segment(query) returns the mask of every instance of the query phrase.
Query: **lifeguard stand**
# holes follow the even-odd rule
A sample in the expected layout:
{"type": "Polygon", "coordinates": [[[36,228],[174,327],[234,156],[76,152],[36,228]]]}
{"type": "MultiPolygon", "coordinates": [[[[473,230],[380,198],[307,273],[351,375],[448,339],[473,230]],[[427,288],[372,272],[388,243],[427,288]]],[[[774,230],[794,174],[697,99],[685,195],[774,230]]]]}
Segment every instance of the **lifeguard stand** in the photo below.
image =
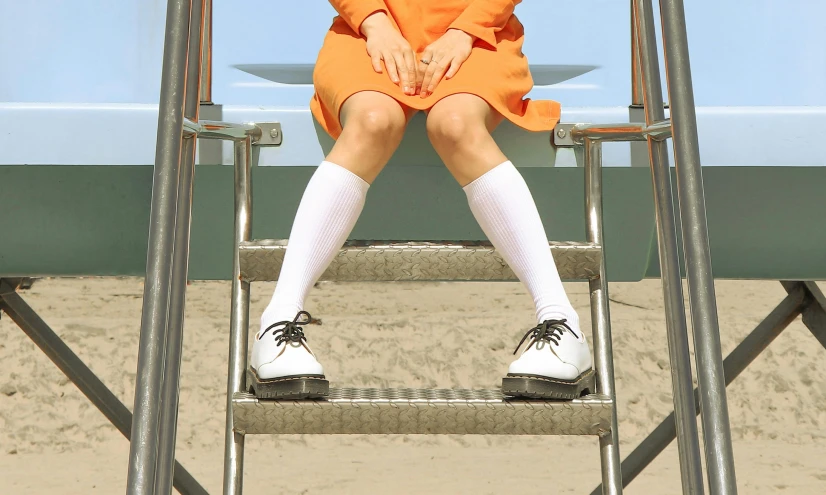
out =
{"type": "MultiPolygon", "coordinates": [[[[742,187],[741,171],[706,169],[706,180],[722,191],[708,192],[717,227],[715,247],[725,258],[717,272],[731,278],[780,279],[788,295],[723,361],[722,368],[710,266],[682,1],[660,0],[673,121],[663,116],[651,0],[631,2],[633,103],[630,124],[607,125],[563,124],[553,131],[547,157],[568,146],[576,151],[583,167],[565,184],[585,184],[585,221],[571,237],[583,242],[551,244],[562,276],[589,280],[598,382],[597,394],[571,402],[503,401],[496,391],[338,391],[329,401],[282,403],[259,401],[245,393],[244,375],[250,281],[276,277],[284,242],[250,241],[252,146],[279,146],[284,135],[277,123],[234,124],[198,121],[198,103],[210,103],[211,0],[170,0],[152,201],[151,223],[134,415],[21,297],[34,276],[82,276],[143,275],[144,226],[134,227],[145,208],[142,167],[108,167],[117,161],[69,167],[25,166],[42,115],[25,108],[0,108],[6,146],[0,181],[6,186],[0,199],[5,212],[0,277],[0,307],[130,442],[129,493],[168,493],[172,485],[185,495],[207,493],[173,457],[175,438],[195,137],[233,141],[235,165],[235,254],[227,409],[225,493],[240,493],[244,436],[254,432],[367,433],[592,434],[600,438],[603,482],[593,493],[618,493],[677,436],[684,493],[703,493],[697,433],[691,414],[702,407],[709,489],[713,493],[736,493],[723,385],[731,383],[798,315],[820,344],[826,347],[826,297],[812,280],[823,278],[822,232],[801,219],[803,210],[822,210],[822,169],[749,170],[762,178],[742,187]],[[612,216],[625,209],[622,219],[637,215],[653,180],[660,267],[646,263],[631,277],[662,276],[666,305],[675,408],[622,462],[620,476],[605,274],[621,280],[642,251],[647,259],[654,228],[653,211],[646,210],[647,236],[626,249],[636,236],[612,216]],[[675,240],[676,223],[663,140],[674,133],[677,181],[692,312],[699,388],[692,395],[685,320],[675,240]],[[634,154],[649,153],[651,173],[642,168],[606,168],[607,237],[602,231],[601,142],[631,140],[634,154]],[[776,217],[736,218],[743,207],[773,212],[776,217]],[[779,181],[794,184],[795,202],[775,192],[779,181]],[[637,187],[619,201],[611,194],[618,184],[637,187]],[[743,251],[741,236],[763,249],[743,251]],[[434,419],[431,409],[446,413],[434,419]]],[[[343,263],[360,254],[372,256],[370,279],[513,279],[491,246],[479,241],[419,242],[349,242],[327,278],[365,280],[364,272],[343,270],[343,263]],[[391,263],[389,255],[408,257],[403,263],[391,263]],[[423,267],[415,272],[405,268],[407,262],[423,267]]],[[[229,278],[218,266],[224,251],[219,248],[192,256],[196,277],[229,278]]],[[[255,179],[299,186],[312,172],[295,167],[268,167],[255,179]]],[[[545,165],[521,170],[530,184],[543,185],[568,175],[545,165]]],[[[229,183],[222,167],[203,170],[201,184],[229,183]]],[[[210,247],[222,242],[215,208],[208,224],[210,247]]],[[[539,134],[504,134],[508,146],[519,147],[526,135],[534,146],[539,134]]],[[[71,140],[81,142],[93,133],[83,124],[71,128],[71,140]]],[[[390,168],[382,174],[394,181],[400,176],[390,168]]],[[[118,115],[118,123],[142,125],[118,115]]],[[[411,236],[406,239],[435,239],[439,236],[411,236]]]]}
{"type": "MultiPolygon", "coordinates": [[[[550,245],[562,278],[589,281],[597,387],[596,393],[570,402],[509,400],[495,390],[334,389],[327,400],[286,402],[258,400],[248,392],[245,382],[250,283],[277,279],[286,246],[286,240],[251,240],[251,174],[252,146],[279,146],[283,135],[278,123],[234,124],[198,120],[199,102],[210,102],[211,6],[210,0],[169,0],[139,357],[128,479],[129,494],[167,493],[171,489],[175,434],[196,138],[227,139],[234,143],[235,175],[235,246],[228,386],[224,494],[241,494],[244,439],[247,434],[551,434],[595,435],[599,438],[604,493],[621,493],[623,485],[619,453],[606,270],[603,252],[601,154],[603,141],[645,141],[648,145],[654,194],[683,489],[685,493],[703,493],[703,484],[677,243],[675,215],[665,139],[673,136],[681,219],[689,287],[710,491],[715,494],[734,494],[736,490],[714,290],[710,258],[683,5],[681,0],[660,0],[671,117],[665,119],[651,0],[632,0],[632,38],[633,108],[643,108],[646,123],[605,125],[561,124],[554,130],[549,146],[574,147],[585,168],[587,242],[555,242],[550,245]]],[[[514,275],[491,245],[479,242],[389,241],[350,240],[321,279],[342,281],[449,280],[514,280],[514,275]]]]}

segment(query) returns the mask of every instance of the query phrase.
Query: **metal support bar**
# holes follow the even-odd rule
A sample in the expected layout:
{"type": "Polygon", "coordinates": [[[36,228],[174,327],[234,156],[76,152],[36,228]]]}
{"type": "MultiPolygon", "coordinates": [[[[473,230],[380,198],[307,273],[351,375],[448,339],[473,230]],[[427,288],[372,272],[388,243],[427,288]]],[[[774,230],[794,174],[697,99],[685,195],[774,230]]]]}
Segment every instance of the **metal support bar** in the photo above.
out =
{"type": "MultiPolygon", "coordinates": [[[[657,224],[659,255],[666,316],[669,355],[671,366],[673,397],[676,416],[678,445],[681,470],[682,488],[684,494],[700,494],[704,492],[696,421],[686,320],[678,255],[675,218],[666,143],[649,138],[648,146],[651,164],[657,224]]],[[[636,0],[637,33],[640,46],[640,59],[643,79],[646,119],[647,125],[665,120],[654,26],[652,0],[636,0]]]]}
{"type": "MultiPolygon", "coordinates": [[[[644,100],[643,89],[640,70],[640,59],[639,46],[636,28],[636,16],[634,0],[630,0],[631,42],[631,105],[629,105],[629,122],[639,122],[644,121],[644,108],[643,104],[644,100]]],[[[631,167],[649,166],[647,147],[640,143],[633,142],[629,144],[631,156],[631,167]]]]}
{"type": "Polygon", "coordinates": [[[584,144],[587,139],[594,141],[611,142],[646,141],[650,138],[656,141],[662,141],[671,137],[671,123],[667,118],[648,125],[637,123],[600,124],[559,124],[555,127],[554,138],[554,145],[560,147],[569,147],[584,144]]]}
{"type": "MultiPolygon", "coordinates": [[[[794,287],[786,298],[726,357],[724,364],[725,382],[727,386],[748,367],[788,325],[796,319],[806,307],[807,295],[802,282],[794,282],[794,287]]],[[[622,463],[622,475],[624,487],[629,485],[668,445],[676,437],[675,418],[673,411],[640,443],[622,463]]],[[[591,495],[599,495],[602,484],[593,491],[591,495]]],[[[699,402],[695,413],[700,414],[699,402]]],[[[694,389],[695,397],[699,395],[698,389],[694,389]]]]}
{"type": "Polygon", "coordinates": [[[252,195],[251,182],[252,138],[248,136],[246,140],[234,142],[235,190],[235,224],[232,293],[232,304],[228,368],[223,494],[228,495],[241,495],[243,482],[243,460],[245,435],[234,430],[232,399],[235,392],[246,392],[245,374],[246,373],[249,319],[250,283],[241,280],[239,249],[240,243],[251,240],[252,195]]]}
{"type": "MultiPolygon", "coordinates": [[[[155,494],[171,493],[178,416],[180,372],[182,354],[184,321],[189,254],[191,218],[196,146],[196,135],[184,138],[176,215],[174,250],[168,320],[168,340],[166,352],[162,388],[162,399],[159,405],[161,410],[155,494]]],[[[197,122],[199,114],[199,100],[202,26],[204,21],[203,0],[192,0],[184,109],[184,118],[197,122]]]]}
{"type": "MultiPolygon", "coordinates": [[[[609,397],[613,404],[616,404],[612,343],[608,297],[608,287],[603,250],[601,254],[604,262],[600,263],[599,278],[589,278],[590,303],[594,346],[595,368],[597,372],[597,392],[609,397]]],[[[586,139],[584,147],[585,165],[587,241],[602,246],[604,241],[603,236],[602,167],[602,143],[598,140],[586,139]]],[[[618,495],[622,494],[622,481],[620,465],[618,426],[616,407],[611,411],[611,429],[610,434],[599,436],[603,494],[618,495]]]]}
{"type": "Polygon", "coordinates": [[[159,111],[159,115],[146,271],[139,349],[127,483],[127,494],[132,495],[148,495],[154,492],[159,438],[160,410],[167,340],[177,201],[181,164],[181,154],[183,130],[186,70],[191,0],[169,0],[168,4],[159,111]]]}
{"type": "MultiPolygon", "coordinates": [[[[4,279],[0,279],[0,307],[27,335],[42,351],[75,385],[121,434],[129,440],[131,435],[132,414],[126,407],[23,299],[15,290],[15,286],[4,279]]],[[[182,495],[207,495],[207,492],[183,466],[175,461],[173,485],[182,495]]]]}
{"type": "Polygon", "coordinates": [[[200,104],[212,105],[212,14],[212,0],[203,0],[203,10],[204,14],[203,21],[203,33],[200,51],[201,57],[199,86],[200,104]]]}
{"type": "Polygon", "coordinates": [[[636,27],[636,15],[635,0],[630,0],[631,42],[631,74],[632,106],[642,106],[644,102],[643,87],[640,70],[640,55],[638,39],[636,27]]]}
{"type": "Polygon", "coordinates": [[[176,437],[177,427],[181,359],[182,355],[185,300],[185,293],[187,280],[193,185],[194,178],[195,138],[188,138],[183,142],[182,175],[179,185],[173,272],[172,276],[168,328],[168,342],[165,359],[161,401],[159,407],[161,411],[155,494],[163,494],[170,492],[176,437]]]}
{"type": "MultiPolygon", "coordinates": [[[[826,347],[826,298],[815,282],[802,282],[806,288],[811,301],[803,311],[802,315],[804,324],[825,349],[826,347]]],[[[781,282],[787,292],[792,292],[795,288],[796,282],[781,282]]]]}
{"type": "Polygon", "coordinates": [[[185,118],[184,123],[184,136],[196,135],[201,139],[239,141],[250,137],[253,145],[264,147],[281,145],[283,138],[283,134],[280,123],[276,122],[234,123],[204,120],[197,123],[185,118]]]}
{"type": "Polygon", "coordinates": [[[737,490],[722,358],[715,290],[712,269],[694,101],[683,0],[660,0],[665,63],[674,137],[673,143],[688,286],[698,384],[699,389],[707,472],[710,494],[735,495],[737,490]]]}
{"type": "Polygon", "coordinates": [[[234,123],[209,121],[200,121],[199,138],[206,139],[223,139],[236,141],[245,139],[249,136],[254,144],[261,140],[262,133],[261,128],[253,123],[238,124],[234,123]]]}

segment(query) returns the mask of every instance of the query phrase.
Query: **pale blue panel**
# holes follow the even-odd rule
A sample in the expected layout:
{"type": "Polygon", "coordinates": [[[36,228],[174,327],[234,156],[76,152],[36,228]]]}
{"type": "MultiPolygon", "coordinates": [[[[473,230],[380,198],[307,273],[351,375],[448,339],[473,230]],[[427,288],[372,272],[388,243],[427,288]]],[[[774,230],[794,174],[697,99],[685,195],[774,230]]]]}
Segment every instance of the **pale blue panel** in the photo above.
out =
{"type": "MultiPolygon", "coordinates": [[[[146,104],[56,104],[0,103],[0,165],[43,164],[68,165],[148,165],[154,163],[158,106],[146,104]]],[[[826,162],[822,149],[822,130],[826,125],[826,107],[700,107],[697,112],[702,164],[706,166],[825,166],[826,162]]],[[[282,123],[284,138],[282,147],[261,149],[259,164],[263,166],[318,165],[332,145],[332,141],[316,124],[307,108],[226,106],[223,110],[225,120],[232,122],[275,121],[282,123]]],[[[560,150],[555,154],[549,143],[549,133],[529,133],[505,121],[495,133],[495,137],[507,156],[519,167],[552,166],[575,166],[571,150],[560,150]]],[[[429,165],[442,166],[425,136],[423,115],[419,114],[413,121],[400,149],[392,159],[391,166],[429,165]]],[[[620,107],[601,108],[568,108],[563,110],[563,122],[613,123],[628,121],[627,109],[620,107]]],[[[630,158],[627,143],[610,143],[605,145],[604,160],[606,166],[630,166],[630,158]]],[[[223,164],[232,164],[231,144],[224,144],[223,164]]]]}
{"type": "MultiPolygon", "coordinates": [[[[0,101],[155,103],[158,97],[166,5],[166,0],[0,0],[0,101]]],[[[826,105],[826,31],[822,27],[826,12],[826,2],[819,0],[693,0],[685,2],[695,92],[699,106],[767,106],[826,105]]],[[[306,106],[312,90],[308,88],[273,88],[266,81],[233,68],[236,64],[313,63],[334,12],[326,0],[291,2],[267,0],[214,1],[214,101],[228,105],[306,106]]],[[[628,0],[590,0],[573,2],[525,0],[516,9],[526,30],[525,53],[532,64],[586,64],[600,67],[573,80],[548,88],[535,88],[531,97],[556,99],[568,106],[624,106],[630,101],[630,29],[628,0]]]]}
{"type": "Polygon", "coordinates": [[[48,104],[26,103],[0,103],[0,165],[50,165],[144,165],[154,163],[158,114],[157,104],[48,104]]]}

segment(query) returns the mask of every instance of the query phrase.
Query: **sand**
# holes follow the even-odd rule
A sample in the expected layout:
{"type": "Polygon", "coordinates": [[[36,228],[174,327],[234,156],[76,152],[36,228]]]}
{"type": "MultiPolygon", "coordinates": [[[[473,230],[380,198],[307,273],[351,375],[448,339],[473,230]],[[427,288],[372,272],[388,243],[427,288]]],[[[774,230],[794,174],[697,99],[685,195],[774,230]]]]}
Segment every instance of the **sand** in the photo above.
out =
{"type": "MultiPolygon", "coordinates": [[[[306,308],[323,323],[307,332],[333,386],[496,387],[523,332],[533,325],[531,300],[517,283],[454,283],[344,284],[322,283],[312,293],[306,308]]],[[[589,493],[600,482],[597,442],[590,438],[419,436],[280,437],[248,436],[245,469],[245,493],[325,494],[342,493],[406,494],[411,493],[589,493]]],[[[129,444],[4,314],[0,322],[0,494],[58,494],[125,493],[129,444]]],[[[798,319],[729,388],[729,405],[740,494],[792,493],[801,495],[826,493],[826,352],[798,319]]],[[[142,279],[42,279],[22,295],[131,410],[134,390],[141,307],[142,279]]],[[[230,285],[226,282],[195,282],[189,287],[176,458],[212,493],[221,493],[230,285]]],[[[611,284],[611,297],[622,456],[627,454],[673,409],[660,282],[611,284]]],[[[718,281],[717,292],[724,355],[733,349],[786,294],[777,282],[718,281]]],[[[629,494],[680,494],[676,442],[672,445],[625,490],[629,494]]],[[[586,327],[590,325],[586,284],[566,285],[586,327]]],[[[254,322],[270,297],[271,285],[257,284],[253,288],[252,318],[254,322]]]]}

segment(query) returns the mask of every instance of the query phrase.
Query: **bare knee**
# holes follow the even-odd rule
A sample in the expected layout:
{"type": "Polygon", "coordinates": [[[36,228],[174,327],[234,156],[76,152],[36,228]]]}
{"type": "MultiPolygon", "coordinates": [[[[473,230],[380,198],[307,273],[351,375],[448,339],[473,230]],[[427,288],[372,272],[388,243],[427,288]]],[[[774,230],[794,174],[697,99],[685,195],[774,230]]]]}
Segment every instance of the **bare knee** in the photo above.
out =
{"type": "Polygon", "coordinates": [[[502,119],[501,115],[491,109],[485,101],[473,95],[457,94],[446,98],[435,104],[427,117],[427,130],[430,141],[451,173],[460,184],[464,185],[506,160],[490,133],[502,119]]]}
{"type": "Polygon", "coordinates": [[[387,142],[393,142],[399,140],[403,134],[406,123],[404,112],[399,108],[395,108],[384,106],[373,107],[360,109],[349,115],[343,129],[357,133],[360,139],[378,143],[387,142]]]}
{"type": "Polygon", "coordinates": [[[432,111],[428,116],[426,126],[429,139],[437,150],[456,150],[464,148],[472,148],[482,139],[489,135],[483,120],[473,113],[468,113],[456,108],[439,111],[432,111]]]}
{"type": "Polygon", "coordinates": [[[375,179],[400,143],[403,136],[407,120],[407,110],[389,96],[371,92],[362,92],[352,96],[345,102],[341,112],[343,131],[337,140],[327,159],[344,167],[370,183],[375,179]]]}

